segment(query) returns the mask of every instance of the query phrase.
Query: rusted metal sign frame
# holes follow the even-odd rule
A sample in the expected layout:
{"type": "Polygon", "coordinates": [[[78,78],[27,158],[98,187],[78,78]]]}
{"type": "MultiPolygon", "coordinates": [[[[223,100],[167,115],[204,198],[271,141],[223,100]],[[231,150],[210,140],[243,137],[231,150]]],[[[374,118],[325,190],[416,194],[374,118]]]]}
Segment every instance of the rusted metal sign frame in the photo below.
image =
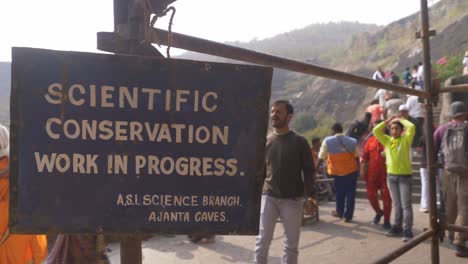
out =
{"type": "MultiPolygon", "coordinates": [[[[130,235],[122,236],[120,243],[121,250],[120,253],[120,260],[122,264],[141,264],[143,259],[142,254],[142,245],[140,236],[136,235],[130,235]]],[[[135,21],[131,21],[128,10],[132,8],[131,4],[136,5],[135,1],[123,0],[113,0],[114,28],[114,32],[118,32],[119,28],[119,25],[126,24],[131,24],[129,23],[137,24],[137,28],[142,26],[142,21],[138,21],[138,23],[135,23],[135,21]]],[[[131,47],[136,46],[135,41],[132,43],[129,42],[127,46],[118,51],[114,53],[119,54],[133,54],[138,53],[131,47]]],[[[157,50],[152,47],[150,47],[139,53],[144,56],[148,56],[163,57],[157,50]]],[[[144,17],[144,15],[140,13],[139,16],[144,17]]]]}
{"type": "MultiPolygon", "coordinates": [[[[173,32],[171,34],[171,46],[173,47],[211,55],[273,67],[308,74],[314,75],[337,80],[347,82],[363,85],[363,88],[371,87],[376,88],[380,88],[395,92],[415,95],[425,98],[429,97],[428,93],[389,83],[375,80],[360,76],[311,64],[262,53],[220,43],[173,32]]],[[[117,44],[122,42],[117,33],[99,32],[98,37],[99,49],[111,52],[115,52],[122,46],[117,44]]],[[[153,31],[153,43],[163,45],[168,45],[168,31],[154,28],[153,31]]]]}
{"type": "MultiPolygon", "coordinates": [[[[416,95],[426,99],[426,120],[432,120],[433,116],[433,104],[435,103],[439,93],[453,92],[458,91],[467,91],[466,85],[453,86],[447,87],[439,91],[435,90],[430,83],[431,78],[430,63],[430,50],[429,39],[431,35],[429,29],[429,21],[427,0],[421,0],[421,23],[422,27],[419,36],[422,40],[424,63],[424,81],[427,87],[425,92],[416,91],[397,85],[390,84],[355,75],[310,64],[252,51],[206,40],[175,33],[171,33],[171,45],[174,47],[197,52],[248,62],[314,75],[346,82],[354,83],[368,87],[379,88],[400,93],[416,95]]],[[[449,225],[442,227],[437,223],[438,218],[436,207],[435,165],[433,137],[426,137],[428,164],[430,201],[430,212],[429,217],[431,229],[421,234],[410,242],[395,250],[374,263],[389,263],[428,238],[432,236],[431,251],[431,264],[439,263],[439,243],[438,245],[439,234],[443,229],[466,231],[466,227],[461,227],[453,225],[449,225]]],[[[100,41],[109,45],[101,45],[100,49],[112,52],[115,52],[116,48],[115,44],[119,38],[116,33],[110,33],[100,32],[98,35],[98,45],[100,41]]],[[[153,43],[165,45],[168,45],[168,32],[160,29],[154,29],[154,33],[153,43]]],[[[432,134],[433,130],[432,125],[427,121],[425,128],[427,134],[432,134]]]]}

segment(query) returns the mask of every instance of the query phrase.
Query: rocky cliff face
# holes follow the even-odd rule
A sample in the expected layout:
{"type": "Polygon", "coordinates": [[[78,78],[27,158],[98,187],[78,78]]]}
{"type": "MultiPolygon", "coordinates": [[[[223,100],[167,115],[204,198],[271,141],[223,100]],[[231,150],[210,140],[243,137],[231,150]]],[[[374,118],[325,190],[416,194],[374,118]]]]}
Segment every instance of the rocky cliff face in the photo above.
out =
{"type": "MultiPolygon", "coordinates": [[[[377,66],[381,66],[387,70],[393,70],[400,73],[408,66],[410,67],[422,60],[422,46],[421,41],[415,38],[415,32],[419,31],[420,25],[419,12],[394,22],[374,33],[367,32],[355,35],[345,53],[337,54],[342,57],[334,61],[332,68],[367,77],[371,77],[377,66]]],[[[329,113],[335,116],[336,120],[343,122],[351,121],[361,117],[365,109],[375,93],[376,89],[319,78],[307,86],[300,98],[295,99],[296,106],[299,110],[314,113],[329,113]]],[[[468,24],[468,0],[442,0],[430,9],[430,28],[437,30],[437,35],[431,39],[431,57],[433,62],[442,57],[463,53],[468,47],[468,36],[467,32],[468,24]]]]}

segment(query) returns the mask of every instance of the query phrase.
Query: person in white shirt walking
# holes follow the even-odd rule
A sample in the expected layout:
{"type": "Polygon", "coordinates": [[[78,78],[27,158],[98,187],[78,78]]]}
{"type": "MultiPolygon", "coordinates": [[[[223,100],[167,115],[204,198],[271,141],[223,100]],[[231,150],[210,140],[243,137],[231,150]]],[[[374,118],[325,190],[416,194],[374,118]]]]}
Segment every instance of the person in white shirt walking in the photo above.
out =
{"type": "Polygon", "coordinates": [[[468,51],[466,51],[462,62],[464,67],[463,70],[463,75],[468,75],[468,51]]]}
{"type": "Polygon", "coordinates": [[[418,85],[424,90],[424,68],[422,62],[419,62],[418,65],[418,69],[416,75],[418,85]]]}

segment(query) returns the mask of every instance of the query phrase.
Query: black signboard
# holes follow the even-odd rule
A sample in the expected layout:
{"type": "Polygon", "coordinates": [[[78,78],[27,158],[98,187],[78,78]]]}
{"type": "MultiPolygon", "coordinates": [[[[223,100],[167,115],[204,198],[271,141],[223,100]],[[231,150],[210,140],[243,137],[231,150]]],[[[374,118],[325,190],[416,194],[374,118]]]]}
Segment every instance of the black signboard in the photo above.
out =
{"type": "Polygon", "coordinates": [[[10,228],[17,233],[93,233],[100,229],[109,233],[187,233],[203,231],[220,234],[256,234],[258,230],[259,207],[272,73],[272,69],[258,66],[143,57],[56,51],[26,48],[13,48],[11,107],[11,195],[10,228]]]}

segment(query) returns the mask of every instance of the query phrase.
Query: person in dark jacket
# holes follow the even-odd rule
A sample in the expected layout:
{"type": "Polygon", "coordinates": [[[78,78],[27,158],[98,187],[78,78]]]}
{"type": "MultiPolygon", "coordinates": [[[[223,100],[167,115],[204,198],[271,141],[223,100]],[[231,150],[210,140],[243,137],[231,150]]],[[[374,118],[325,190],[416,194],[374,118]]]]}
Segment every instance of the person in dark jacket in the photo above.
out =
{"type": "Polygon", "coordinates": [[[289,123],[293,116],[293,107],[288,101],[278,100],[272,104],[270,116],[274,132],[267,137],[265,162],[265,177],[261,204],[259,234],[256,241],[255,254],[255,263],[262,264],[267,263],[269,249],[278,217],[282,220],[284,231],[284,253],[281,263],[296,264],[298,260],[298,247],[303,213],[311,215],[316,209],[314,186],[314,166],[310,146],[304,137],[289,129],[289,123]],[[304,196],[307,198],[304,203],[304,196]]]}

